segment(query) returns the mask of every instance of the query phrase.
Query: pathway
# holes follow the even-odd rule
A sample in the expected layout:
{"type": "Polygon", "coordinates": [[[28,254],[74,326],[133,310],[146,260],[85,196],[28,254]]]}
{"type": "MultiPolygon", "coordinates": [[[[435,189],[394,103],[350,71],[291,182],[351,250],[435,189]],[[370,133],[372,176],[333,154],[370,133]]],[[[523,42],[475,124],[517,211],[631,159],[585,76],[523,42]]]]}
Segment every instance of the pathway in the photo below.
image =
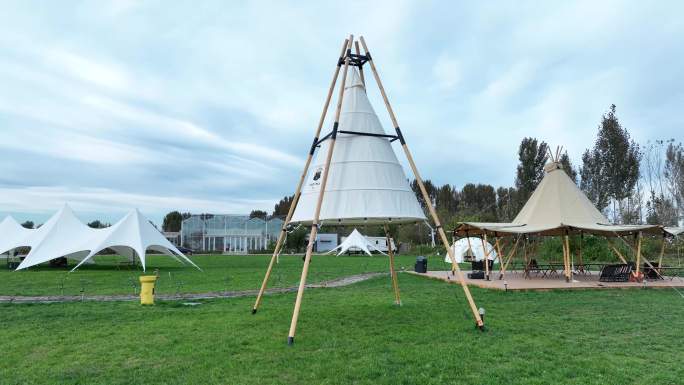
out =
{"type": "MultiPolygon", "coordinates": [[[[54,303],[69,302],[92,301],[100,302],[121,301],[139,301],[139,295],[87,295],[83,297],[79,295],[71,296],[4,296],[0,295],[0,303],[54,303]]],[[[254,297],[258,294],[258,290],[247,290],[245,291],[222,291],[202,293],[166,294],[161,294],[155,295],[155,299],[160,300],[193,300],[223,298],[254,297]]],[[[366,273],[333,279],[328,281],[306,285],[306,288],[327,288],[342,287],[350,285],[380,276],[388,275],[388,273],[379,273],[366,273]]],[[[296,292],[298,288],[296,285],[291,287],[268,289],[265,294],[272,294],[296,292]]]]}

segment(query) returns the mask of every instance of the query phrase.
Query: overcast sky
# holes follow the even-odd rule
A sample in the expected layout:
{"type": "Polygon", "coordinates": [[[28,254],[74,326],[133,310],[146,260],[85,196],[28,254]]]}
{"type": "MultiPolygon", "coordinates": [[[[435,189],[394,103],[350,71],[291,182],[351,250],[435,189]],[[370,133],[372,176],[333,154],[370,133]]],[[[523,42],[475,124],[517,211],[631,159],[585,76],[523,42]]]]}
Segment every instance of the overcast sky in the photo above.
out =
{"type": "MultiPolygon", "coordinates": [[[[343,2],[134,1],[92,2],[4,1],[0,9],[0,218],[7,214],[41,223],[67,201],[83,220],[117,221],[128,209],[137,207],[157,224],[168,210],[244,214],[255,208],[271,211],[276,201],[293,190],[306,155],[343,39],[350,33],[365,36],[423,177],[460,187],[469,181],[511,186],[521,138],[533,135],[553,146],[565,145],[574,163],[592,142],[602,114],[615,102],[622,123],[639,143],[657,139],[684,139],[684,23],[682,2],[606,1],[552,2],[343,2]]],[[[369,95],[387,130],[391,129],[377,89],[369,86],[369,95]]]]}

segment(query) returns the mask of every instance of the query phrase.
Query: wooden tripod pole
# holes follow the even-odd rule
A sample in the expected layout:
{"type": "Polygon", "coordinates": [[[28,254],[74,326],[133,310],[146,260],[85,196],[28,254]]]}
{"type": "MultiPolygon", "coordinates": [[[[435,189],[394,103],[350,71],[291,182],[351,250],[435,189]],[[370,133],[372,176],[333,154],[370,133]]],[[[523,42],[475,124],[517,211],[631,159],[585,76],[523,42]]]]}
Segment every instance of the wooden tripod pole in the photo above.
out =
{"type": "Polygon", "coordinates": [[[389,228],[385,223],[384,228],[386,235],[386,240],[388,247],[388,254],[390,262],[390,270],[393,288],[395,296],[395,304],[401,306],[401,302],[397,275],[395,270],[394,257],[394,252],[392,246],[389,228]]]}
{"type": "Polygon", "coordinates": [[[300,196],[302,187],[309,169],[328,109],[341,67],[341,60],[344,56],[346,49],[350,41],[346,38],[342,47],[337,65],[333,76],[319,121],[311,148],[307,157],[304,168],[296,188],[294,196],[278,237],[274,251],[252,310],[252,314],[256,313],[266,289],[273,267],[283,245],[286,234],[286,229],[291,219],[300,196]]]}
{"type": "Polygon", "coordinates": [[[392,109],[376,68],[373,60],[370,55],[369,50],[362,35],[360,41],[363,47],[375,79],[394,127],[397,135],[422,194],[434,223],[437,229],[441,240],[453,264],[456,268],[456,272],[476,321],[476,325],[481,329],[485,327],[462,272],[455,259],[453,251],[450,247],[444,230],[433,206],[422,179],[418,171],[412,156],[407,146],[398,124],[396,117],[392,109]]]}
{"type": "Polygon", "coordinates": [[[288,345],[294,344],[294,338],[304,290],[308,269],[313,251],[313,247],[317,235],[319,223],[320,214],[329,173],[331,161],[336,141],[343,98],[350,58],[349,56],[353,41],[353,35],[349,36],[347,48],[347,54],[345,55],[343,75],[339,90],[337,105],[332,133],[330,137],[329,148],[323,170],[319,194],[312,223],[310,235],[305,257],[292,318],[291,324],[288,336],[288,345]]]}
{"type": "MultiPolygon", "coordinates": [[[[365,79],[364,75],[363,68],[364,67],[360,66],[358,68],[360,76],[361,81],[365,89],[366,84],[365,83],[365,79]]],[[[361,55],[360,54],[359,42],[357,41],[354,42],[355,48],[355,52],[357,55],[361,55]]]]}
{"type": "Polygon", "coordinates": [[[490,280],[489,267],[489,258],[490,250],[486,247],[487,241],[487,235],[485,232],[483,238],[481,238],[482,242],[482,246],[485,251],[485,277],[488,282],[490,280]]]}

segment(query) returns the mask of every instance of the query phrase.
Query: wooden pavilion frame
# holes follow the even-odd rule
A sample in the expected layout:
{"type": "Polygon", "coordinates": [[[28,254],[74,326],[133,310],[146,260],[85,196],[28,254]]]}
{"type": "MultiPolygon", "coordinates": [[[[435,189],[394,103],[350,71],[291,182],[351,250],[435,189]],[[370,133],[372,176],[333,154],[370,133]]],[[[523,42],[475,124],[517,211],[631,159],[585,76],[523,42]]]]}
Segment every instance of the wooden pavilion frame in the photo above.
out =
{"type": "MultiPolygon", "coordinates": [[[[364,51],[363,56],[360,52],[359,41],[355,42],[352,34],[343,43],[334,73],[306,162],[295,192],[294,197],[278,238],[274,251],[252,310],[253,315],[257,312],[265,291],[276,260],[283,246],[286,233],[301,194],[301,190],[309,169],[315,151],[319,144],[326,140],[330,140],[321,180],[321,186],[315,209],[295,304],[287,341],[289,345],[293,344],[310,262],[313,252],[313,248],[320,224],[320,216],[332,157],[338,133],[377,136],[382,136],[391,141],[399,140],[407,160],[418,184],[440,238],[448,253],[452,262],[452,267],[458,276],[478,328],[484,330],[484,324],[463,275],[458,266],[444,230],[428,195],[426,188],[400,129],[396,116],[391,106],[375,65],[363,36],[359,39],[364,51]],[[371,71],[382,96],[386,108],[397,135],[382,135],[338,130],[345,85],[349,66],[355,66],[359,68],[361,79],[365,86],[365,80],[362,66],[367,63],[370,67],[371,71]],[[332,132],[320,139],[321,132],[340,71],[342,76],[334,118],[332,132]],[[353,46],[356,53],[352,53],[353,46]]],[[[397,275],[394,266],[394,252],[389,248],[390,271],[396,304],[401,304],[397,275]]],[[[384,228],[388,242],[390,241],[389,229],[386,222],[384,228]]]]}

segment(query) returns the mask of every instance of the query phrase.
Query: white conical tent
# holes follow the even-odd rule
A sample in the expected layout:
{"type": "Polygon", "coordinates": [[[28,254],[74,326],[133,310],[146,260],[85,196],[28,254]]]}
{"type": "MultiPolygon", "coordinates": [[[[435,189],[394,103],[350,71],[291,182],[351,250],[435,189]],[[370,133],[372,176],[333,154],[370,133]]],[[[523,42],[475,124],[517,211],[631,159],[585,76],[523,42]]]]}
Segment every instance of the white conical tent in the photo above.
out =
{"type": "Polygon", "coordinates": [[[74,214],[70,207],[65,204],[61,209],[39,228],[31,231],[28,237],[24,239],[22,246],[31,247],[30,252],[20,264],[17,270],[40,264],[60,257],[81,260],[87,255],[87,245],[103,234],[103,230],[94,230],[83,224],[74,214]]]}
{"type": "Polygon", "coordinates": [[[350,235],[339,245],[335,248],[327,252],[326,254],[329,254],[339,249],[338,256],[354,248],[359,249],[369,255],[372,256],[370,249],[374,249],[382,254],[387,255],[376,247],[370,242],[355,228],[350,235]]]}
{"type": "MultiPolygon", "coordinates": [[[[332,221],[345,224],[424,221],[425,217],[420,205],[410,187],[404,171],[400,165],[388,138],[339,133],[336,140],[320,216],[321,222],[332,221]]],[[[338,130],[378,134],[386,134],[368,99],[356,68],[351,68],[345,88],[338,130]]],[[[314,212],[320,189],[320,180],[331,140],[326,140],[321,145],[301,194],[294,213],[291,222],[309,223],[313,221],[314,212]]]]}
{"type": "Polygon", "coordinates": [[[116,224],[106,229],[104,236],[100,237],[88,247],[89,252],[82,262],[77,265],[72,271],[101,251],[108,248],[114,249],[120,255],[131,257],[137,256],[140,260],[144,271],[146,268],[146,250],[153,250],[171,256],[182,263],[184,261],[199,269],[200,268],[185,256],[172,244],[136,209],[130,212],[120,221],[116,224]],[[179,259],[179,255],[183,260],[179,259]]]}
{"type": "MultiPolygon", "coordinates": [[[[455,241],[452,247],[454,254],[457,263],[461,263],[465,260],[464,256],[469,255],[473,257],[475,261],[482,261],[485,257],[485,248],[483,248],[482,241],[480,238],[470,237],[470,243],[468,242],[468,238],[461,238],[455,241]]],[[[486,251],[488,254],[488,260],[497,261],[498,256],[493,245],[489,242],[485,242],[486,251]]],[[[444,260],[446,262],[451,263],[451,260],[447,253],[444,260]]]]}
{"type": "Polygon", "coordinates": [[[18,223],[13,217],[7,216],[0,224],[0,255],[19,247],[26,246],[26,240],[34,230],[25,228],[18,223]]]}

